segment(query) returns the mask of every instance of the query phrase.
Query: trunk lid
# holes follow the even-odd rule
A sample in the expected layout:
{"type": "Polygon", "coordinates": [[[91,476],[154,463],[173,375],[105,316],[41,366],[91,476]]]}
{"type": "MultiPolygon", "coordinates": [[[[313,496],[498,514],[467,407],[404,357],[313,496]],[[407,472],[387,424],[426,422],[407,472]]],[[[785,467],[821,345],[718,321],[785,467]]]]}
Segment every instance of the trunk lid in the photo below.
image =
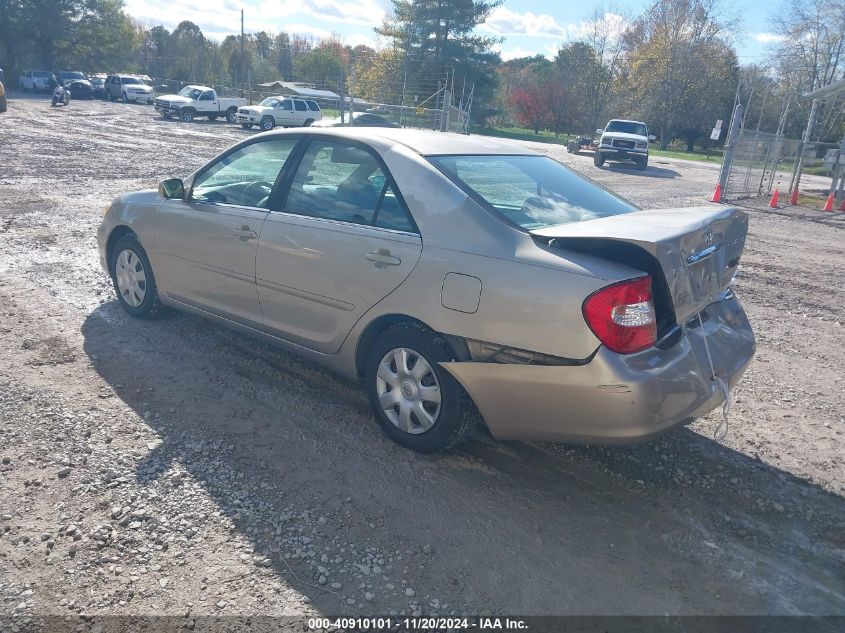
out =
{"type": "Polygon", "coordinates": [[[564,248],[570,245],[577,250],[582,244],[617,242],[631,244],[645,251],[656,260],[663,274],[677,323],[682,323],[711,303],[730,283],[744,248],[748,226],[748,217],[744,212],[731,208],[700,207],[679,209],[647,210],[534,230],[530,233],[537,238],[564,248]]]}

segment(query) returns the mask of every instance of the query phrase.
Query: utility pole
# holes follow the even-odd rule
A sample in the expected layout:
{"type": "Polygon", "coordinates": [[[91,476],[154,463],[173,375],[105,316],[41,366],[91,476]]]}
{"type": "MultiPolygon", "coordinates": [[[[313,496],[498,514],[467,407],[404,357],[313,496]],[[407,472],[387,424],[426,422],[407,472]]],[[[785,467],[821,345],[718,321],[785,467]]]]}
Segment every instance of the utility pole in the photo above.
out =
{"type": "Polygon", "coordinates": [[[339,93],[340,97],[339,102],[339,109],[340,121],[341,125],[345,125],[345,70],[341,65],[340,72],[340,78],[339,93]]]}
{"type": "Polygon", "coordinates": [[[243,97],[243,87],[242,80],[243,66],[245,62],[244,47],[245,36],[244,35],[244,11],[242,7],[241,12],[241,31],[240,62],[238,66],[238,86],[240,89],[240,97],[243,97]]]}

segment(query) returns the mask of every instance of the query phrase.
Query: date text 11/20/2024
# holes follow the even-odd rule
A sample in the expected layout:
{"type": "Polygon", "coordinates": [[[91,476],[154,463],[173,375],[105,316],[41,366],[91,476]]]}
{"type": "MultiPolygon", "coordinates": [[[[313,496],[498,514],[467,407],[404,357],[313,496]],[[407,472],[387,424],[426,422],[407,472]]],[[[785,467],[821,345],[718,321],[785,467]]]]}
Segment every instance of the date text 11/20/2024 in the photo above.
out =
{"type": "Polygon", "coordinates": [[[476,617],[472,618],[452,617],[363,617],[361,618],[309,618],[308,623],[309,629],[313,631],[392,631],[396,630],[443,631],[472,630],[488,631],[499,630],[525,630],[529,627],[524,620],[518,618],[496,617],[476,617]]]}

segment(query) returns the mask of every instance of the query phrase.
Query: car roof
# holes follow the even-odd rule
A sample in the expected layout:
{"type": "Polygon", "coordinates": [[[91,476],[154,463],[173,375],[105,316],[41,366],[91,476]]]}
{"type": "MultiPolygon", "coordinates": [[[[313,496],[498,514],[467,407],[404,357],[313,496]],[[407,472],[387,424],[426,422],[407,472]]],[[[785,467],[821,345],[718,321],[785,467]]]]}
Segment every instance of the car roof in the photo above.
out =
{"type": "Polygon", "coordinates": [[[454,133],[404,128],[342,128],[311,128],[270,132],[265,134],[281,136],[291,134],[323,135],[365,142],[378,142],[382,145],[403,145],[424,156],[451,155],[540,155],[534,151],[515,143],[507,143],[493,138],[481,136],[472,136],[454,133]]]}

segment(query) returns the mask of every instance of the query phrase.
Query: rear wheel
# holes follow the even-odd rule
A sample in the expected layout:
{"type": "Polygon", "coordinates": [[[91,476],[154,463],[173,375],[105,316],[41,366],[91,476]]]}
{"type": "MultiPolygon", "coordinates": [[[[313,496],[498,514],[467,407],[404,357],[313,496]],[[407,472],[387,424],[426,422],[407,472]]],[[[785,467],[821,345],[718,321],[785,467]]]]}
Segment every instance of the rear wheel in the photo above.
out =
{"type": "Polygon", "coordinates": [[[310,118],[304,122],[304,126],[306,127],[310,127],[314,122],[314,119],[310,119],[310,118]]]}
{"type": "Polygon", "coordinates": [[[264,131],[268,131],[272,130],[275,126],[275,122],[273,117],[269,116],[264,116],[261,120],[260,124],[260,128],[264,131]]]}
{"type": "Polygon", "coordinates": [[[596,151],[594,157],[594,165],[599,167],[603,166],[605,160],[601,153],[602,152],[596,151]]]}
{"type": "Polygon", "coordinates": [[[118,300],[125,311],[134,318],[149,319],[158,317],[162,310],[152,269],[145,251],[134,233],[130,233],[118,239],[111,251],[109,268],[118,300]]]}
{"type": "Polygon", "coordinates": [[[253,127],[252,124],[246,123],[241,123],[241,127],[246,130],[248,130],[252,128],[253,127]]]}
{"type": "Polygon", "coordinates": [[[383,431],[396,442],[415,451],[429,453],[447,449],[459,443],[471,428],[476,418],[470,398],[452,375],[439,364],[454,360],[454,355],[447,343],[441,337],[417,325],[403,324],[391,328],[382,333],[369,352],[365,370],[366,391],[374,413],[383,431]]]}

